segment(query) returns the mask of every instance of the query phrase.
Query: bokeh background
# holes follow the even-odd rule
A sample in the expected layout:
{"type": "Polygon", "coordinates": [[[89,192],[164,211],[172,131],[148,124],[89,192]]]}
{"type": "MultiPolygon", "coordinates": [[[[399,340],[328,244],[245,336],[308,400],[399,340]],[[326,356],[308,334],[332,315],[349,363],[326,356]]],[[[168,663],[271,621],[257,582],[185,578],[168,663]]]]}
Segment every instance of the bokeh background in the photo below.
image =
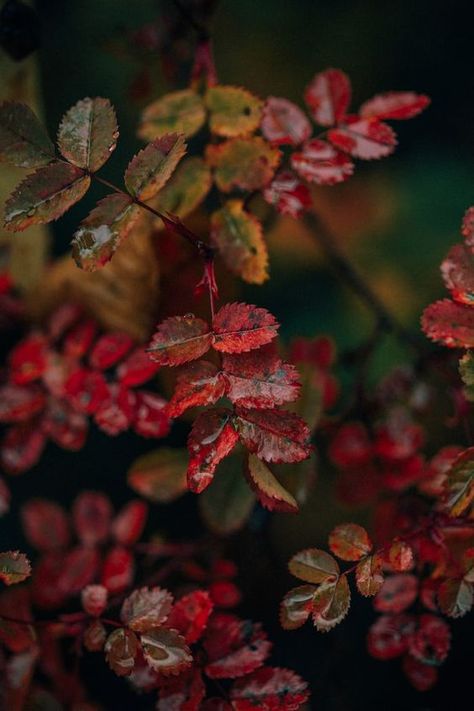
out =
{"type": "MultiPolygon", "coordinates": [[[[285,96],[301,104],[304,87],[316,72],[328,66],[343,68],[352,78],[355,107],[373,94],[390,89],[410,89],[431,95],[433,105],[417,119],[397,125],[400,144],[395,156],[383,161],[358,165],[356,178],[341,186],[316,190],[315,205],[370,285],[404,324],[416,331],[423,306],[443,294],[438,265],[457,235],[462,212],[474,201],[474,96],[471,3],[458,0],[417,0],[391,3],[368,0],[219,0],[211,24],[220,81],[245,86],[261,96],[285,96]]],[[[424,711],[470,707],[473,621],[454,622],[454,649],[442,670],[436,690],[422,695],[410,688],[397,663],[379,663],[365,653],[365,633],[373,615],[369,602],[355,599],[348,619],[327,636],[320,635],[310,628],[283,634],[277,623],[278,601],[291,582],[284,569],[289,555],[305,545],[323,545],[332,520],[342,515],[326,496],[324,480],[298,518],[277,516],[269,523],[256,513],[247,529],[228,543],[240,564],[245,597],[244,612],[255,619],[261,619],[275,641],[274,662],[294,668],[312,683],[313,707],[320,711],[399,710],[424,711]]],[[[36,63],[32,91],[53,136],[63,111],[83,96],[109,96],[117,109],[121,133],[119,147],[104,175],[117,182],[130,155],[140,147],[135,131],[142,107],[159,94],[185,85],[192,47],[184,40],[178,47],[179,63],[173,72],[159,59],[157,49],[167,32],[162,17],[173,10],[171,0],[36,0],[41,45],[28,59],[15,63],[3,52],[0,67],[21,68],[23,62],[36,63]]],[[[300,226],[290,219],[281,221],[269,234],[272,279],[260,288],[239,287],[242,297],[271,309],[282,322],[282,338],[329,332],[341,351],[355,346],[369,336],[372,326],[370,316],[327,267],[322,256],[300,226]]],[[[12,483],[14,507],[1,525],[6,546],[25,547],[17,521],[18,504],[30,496],[43,495],[69,504],[78,489],[90,487],[111,492],[117,505],[131,496],[124,477],[133,458],[153,446],[126,435],[111,440],[95,431],[80,454],[69,454],[51,446],[37,467],[12,483]]],[[[182,538],[196,535],[201,529],[193,496],[188,496],[170,507],[154,506],[149,529],[182,538]]],[[[89,668],[88,679],[107,709],[142,708],[140,701],[125,695],[123,682],[113,681],[96,660],[89,668]]],[[[92,193],[53,227],[52,249],[55,256],[66,252],[75,226],[101,192],[92,193]]],[[[408,354],[387,337],[375,355],[370,376],[374,381],[408,354]]],[[[181,444],[186,425],[175,427],[169,442],[181,444]]]]}

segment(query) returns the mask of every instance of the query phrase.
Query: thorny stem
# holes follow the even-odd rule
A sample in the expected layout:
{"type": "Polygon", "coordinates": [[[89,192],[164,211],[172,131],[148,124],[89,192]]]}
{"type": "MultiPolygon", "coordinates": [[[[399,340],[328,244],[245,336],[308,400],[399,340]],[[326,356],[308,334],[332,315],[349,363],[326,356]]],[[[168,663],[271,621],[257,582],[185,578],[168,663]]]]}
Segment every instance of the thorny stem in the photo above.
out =
{"type": "Polygon", "coordinates": [[[378,330],[396,335],[402,341],[419,353],[425,355],[425,350],[422,344],[416,336],[402,326],[381,301],[337,245],[334,237],[318,216],[312,213],[305,213],[304,221],[311,230],[316,240],[323,250],[331,265],[341,278],[352,290],[373,314],[376,320],[378,330]]]}

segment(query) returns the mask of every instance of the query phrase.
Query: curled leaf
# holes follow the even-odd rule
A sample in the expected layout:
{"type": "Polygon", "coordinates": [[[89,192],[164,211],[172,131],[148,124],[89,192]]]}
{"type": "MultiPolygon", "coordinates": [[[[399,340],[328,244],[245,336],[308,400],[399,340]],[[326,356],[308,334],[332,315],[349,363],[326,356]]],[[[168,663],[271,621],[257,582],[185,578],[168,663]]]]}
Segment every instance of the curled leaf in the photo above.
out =
{"type": "Polygon", "coordinates": [[[270,511],[291,512],[298,512],[298,504],[294,498],[280,483],[271,471],[267,465],[254,455],[249,455],[247,469],[247,478],[261,504],[270,511]]]}
{"type": "Polygon", "coordinates": [[[188,488],[196,493],[200,493],[211,483],[217,464],[231,452],[238,440],[238,435],[231,423],[231,412],[223,408],[208,410],[200,414],[196,419],[188,439],[188,447],[190,454],[190,460],[187,473],[188,479],[188,488]]]}

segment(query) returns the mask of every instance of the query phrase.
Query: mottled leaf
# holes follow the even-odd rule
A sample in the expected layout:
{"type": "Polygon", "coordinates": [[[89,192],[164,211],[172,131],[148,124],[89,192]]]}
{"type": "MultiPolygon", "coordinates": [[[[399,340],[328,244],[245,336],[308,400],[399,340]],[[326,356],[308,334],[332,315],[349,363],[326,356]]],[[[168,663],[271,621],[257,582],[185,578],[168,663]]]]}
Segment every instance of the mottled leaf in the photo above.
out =
{"type": "Polygon", "coordinates": [[[37,168],[50,162],[54,159],[55,149],[45,130],[31,109],[25,104],[14,102],[3,102],[0,106],[0,159],[22,168],[37,168]]]}
{"type": "Polygon", "coordinates": [[[204,321],[190,313],[190,315],[170,317],[160,324],[152,339],[148,350],[152,359],[160,365],[176,366],[201,357],[211,346],[211,337],[208,324],[204,321]]]}
{"type": "Polygon", "coordinates": [[[105,647],[106,661],[114,672],[120,676],[128,676],[132,671],[135,664],[135,658],[138,652],[139,646],[138,640],[134,633],[130,630],[122,628],[118,628],[113,631],[106,640],[105,647]]]}
{"type": "Polygon", "coordinates": [[[259,708],[263,711],[296,711],[308,700],[309,694],[306,683],[302,678],[292,671],[284,668],[262,667],[246,677],[235,682],[231,688],[230,697],[233,709],[237,711],[250,711],[255,708],[259,708]]]}
{"type": "Polygon", "coordinates": [[[145,632],[151,629],[161,626],[167,618],[173,603],[173,597],[168,591],[159,587],[147,588],[149,587],[142,587],[134,590],[124,601],[121,608],[120,617],[124,625],[136,632],[145,632]]]}
{"type": "Polygon", "coordinates": [[[169,132],[175,131],[189,137],[197,133],[205,122],[206,114],[202,98],[197,93],[190,89],[186,89],[167,94],[151,104],[144,110],[138,134],[144,140],[151,141],[169,132]]]}
{"type": "Polygon", "coordinates": [[[211,239],[218,248],[219,252],[228,268],[250,283],[262,284],[268,277],[268,254],[261,223],[255,216],[245,210],[242,200],[230,200],[220,209],[211,214],[211,239]]]}
{"type": "Polygon", "coordinates": [[[313,117],[316,122],[322,126],[331,126],[343,119],[347,111],[351,97],[351,87],[349,79],[345,73],[337,69],[328,69],[316,75],[306,89],[304,95],[313,117]]]}
{"type": "Polygon", "coordinates": [[[25,178],[15,190],[5,204],[5,213],[4,222],[6,230],[15,231],[22,231],[31,225],[47,223],[57,219],[73,205],[81,199],[89,188],[91,180],[82,170],[74,166],[64,163],[56,162],[38,169],[25,178]]]}
{"type": "Polygon", "coordinates": [[[325,141],[317,139],[313,139],[304,144],[300,152],[294,152],[291,157],[291,165],[298,174],[307,181],[322,185],[333,185],[347,180],[353,173],[354,169],[354,165],[352,161],[346,154],[342,153],[325,141]]]}
{"type": "Polygon", "coordinates": [[[217,367],[211,363],[206,361],[197,361],[184,367],[178,377],[173,395],[168,405],[168,412],[169,416],[175,418],[179,416],[186,410],[192,407],[203,406],[216,403],[225,394],[226,383],[217,367]]]}
{"type": "Polygon", "coordinates": [[[403,612],[415,602],[418,594],[418,580],[416,576],[408,574],[400,574],[396,575],[392,575],[386,578],[381,588],[374,599],[374,609],[380,612],[397,614],[403,612]]]}
{"type": "Polygon", "coordinates": [[[312,132],[312,128],[308,119],[302,110],[292,102],[284,98],[269,96],[265,103],[261,123],[261,129],[264,136],[272,145],[289,145],[296,146],[302,143],[310,137],[312,132]]]}
{"type": "Polygon", "coordinates": [[[145,660],[152,669],[165,676],[178,674],[191,665],[192,661],[192,654],[183,637],[173,630],[169,630],[164,628],[159,628],[151,630],[140,636],[140,640],[143,654],[145,660]]]}
{"type": "Polygon", "coordinates": [[[368,160],[378,159],[390,155],[394,150],[397,144],[396,136],[391,127],[375,119],[364,119],[357,116],[346,117],[345,122],[335,129],[331,129],[328,133],[328,139],[335,147],[357,158],[368,160]]]}
{"type": "Polygon", "coordinates": [[[217,464],[232,451],[238,439],[238,435],[231,423],[231,411],[221,408],[204,411],[194,421],[188,440],[188,447],[190,454],[190,460],[187,472],[189,490],[199,494],[211,483],[217,464]]]}
{"type": "Polygon", "coordinates": [[[372,544],[366,531],[363,527],[353,523],[337,525],[331,532],[329,536],[329,546],[332,552],[341,559],[347,561],[354,561],[359,560],[370,552],[372,548],[372,544]]]}
{"type": "Polygon", "coordinates": [[[7,586],[21,582],[30,576],[31,572],[31,566],[29,561],[26,556],[18,551],[9,551],[5,552],[0,552],[0,578],[7,586]]]}
{"type": "Polygon", "coordinates": [[[429,97],[412,92],[394,91],[377,95],[362,104],[359,111],[360,115],[365,118],[370,117],[374,117],[382,120],[393,119],[399,120],[413,118],[423,111],[430,103],[429,97]]]}
{"type": "Polygon", "coordinates": [[[106,162],[115,148],[118,136],[118,128],[115,112],[109,100],[97,97],[98,98],[86,98],[76,103],[64,116],[61,122],[58,133],[58,146],[63,156],[71,163],[79,167],[95,172],[106,162]]]}
{"type": "Polygon", "coordinates": [[[312,611],[314,594],[317,588],[311,585],[304,585],[292,589],[286,594],[281,603],[280,608],[280,622],[283,628],[287,630],[297,629],[303,625],[308,619],[312,611]]]}
{"type": "Polygon", "coordinates": [[[474,256],[471,249],[467,246],[463,244],[456,244],[450,250],[441,265],[441,272],[445,285],[449,289],[454,300],[469,305],[474,304],[474,256]]]}
{"type": "Polygon", "coordinates": [[[295,413],[274,409],[259,410],[238,408],[234,423],[242,442],[249,451],[268,462],[297,462],[309,458],[311,451],[311,446],[309,442],[309,430],[304,422],[295,413]]]}
{"type": "Polygon", "coordinates": [[[222,307],[215,316],[213,322],[213,346],[216,350],[226,353],[237,353],[246,352],[266,344],[275,338],[279,325],[271,313],[265,309],[242,303],[229,303],[222,307]]]}
{"type": "Polygon", "coordinates": [[[229,192],[235,189],[248,190],[252,191],[262,189],[271,180],[280,161],[280,153],[278,149],[271,147],[262,137],[253,137],[251,138],[237,138],[229,140],[217,145],[209,145],[206,150],[206,159],[209,165],[215,169],[215,180],[218,188],[224,192],[229,192]]]}
{"type": "Polygon", "coordinates": [[[129,469],[127,477],[129,486],[136,492],[153,502],[166,503],[173,501],[186,491],[186,472],[188,460],[187,450],[183,449],[160,448],[144,455],[135,460],[129,469]]]}
{"type": "Polygon", "coordinates": [[[421,322],[423,330],[426,336],[432,340],[441,343],[446,346],[454,348],[474,348],[474,309],[468,306],[456,303],[448,299],[443,299],[429,305],[424,311],[421,322]]]}
{"type": "Polygon", "coordinates": [[[336,580],[339,575],[339,566],[337,562],[331,555],[324,551],[314,548],[310,548],[301,551],[291,558],[288,565],[290,572],[296,577],[306,582],[317,584],[325,582],[329,580],[336,580]]]}
{"type": "Polygon", "coordinates": [[[184,637],[187,644],[192,644],[198,641],[201,637],[213,610],[213,604],[209,592],[202,590],[195,590],[185,595],[175,602],[166,622],[166,627],[177,630],[184,637]]]}
{"type": "Polygon", "coordinates": [[[307,186],[301,182],[299,178],[292,171],[286,170],[282,170],[277,173],[272,181],[263,191],[263,197],[269,204],[274,206],[278,212],[297,218],[305,211],[310,209],[312,205],[312,198],[307,186]]]}
{"type": "Polygon", "coordinates": [[[179,162],[186,152],[186,146],[183,134],[168,133],[151,142],[132,159],[125,172],[124,179],[127,190],[135,197],[143,201],[149,200],[165,185],[179,162]]]}
{"type": "Polygon", "coordinates": [[[257,129],[260,121],[263,102],[250,92],[240,87],[218,85],[208,89],[205,97],[205,101],[209,114],[209,125],[211,132],[219,136],[232,137],[248,135],[257,129]]]}
{"type": "Polygon", "coordinates": [[[209,622],[204,641],[204,648],[207,654],[206,675],[212,679],[242,677],[260,667],[270,652],[271,645],[260,625],[253,623],[248,620],[242,620],[234,615],[222,613],[212,615],[209,622]]]}

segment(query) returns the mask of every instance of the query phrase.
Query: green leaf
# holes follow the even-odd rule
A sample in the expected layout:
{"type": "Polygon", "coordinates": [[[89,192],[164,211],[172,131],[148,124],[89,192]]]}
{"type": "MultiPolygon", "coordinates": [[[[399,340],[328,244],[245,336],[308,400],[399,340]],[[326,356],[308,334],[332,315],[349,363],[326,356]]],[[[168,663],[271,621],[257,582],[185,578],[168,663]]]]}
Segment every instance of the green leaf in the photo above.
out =
{"type": "Polygon", "coordinates": [[[30,576],[31,572],[31,566],[29,561],[26,556],[18,551],[0,552],[0,578],[6,585],[10,585],[21,582],[30,576]]]}
{"type": "Polygon", "coordinates": [[[241,200],[230,200],[221,209],[214,212],[211,217],[211,239],[218,248],[221,255],[228,268],[240,276],[249,283],[261,284],[268,279],[268,254],[266,244],[263,236],[261,223],[254,215],[245,211],[241,200]]]}
{"type": "Polygon", "coordinates": [[[87,271],[92,272],[109,262],[121,242],[128,236],[141,214],[141,208],[135,205],[130,197],[124,194],[114,193],[100,201],[97,205],[81,223],[74,235],[72,243],[73,256],[78,266],[87,271]]]}
{"type": "Polygon", "coordinates": [[[132,159],[127,168],[124,178],[127,189],[133,196],[141,200],[147,200],[153,197],[166,183],[186,151],[186,146],[183,134],[169,133],[151,142],[132,159]]]}
{"type": "Polygon", "coordinates": [[[447,504],[450,515],[454,517],[462,515],[470,506],[474,499],[474,447],[470,447],[463,452],[455,459],[447,473],[447,480],[446,484],[448,493],[447,498],[447,504]]]}
{"type": "Polygon", "coordinates": [[[82,198],[89,188],[91,180],[80,168],[64,163],[56,162],[37,170],[26,178],[15,190],[5,204],[5,228],[11,231],[21,231],[33,224],[43,224],[55,220],[82,198]]]}
{"type": "Polygon", "coordinates": [[[243,463],[242,454],[235,453],[223,460],[218,467],[212,483],[199,497],[199,505],[201,514],[207,526],[213,531],[221,535],[227,535],[235,532],[243,527],[249,517],[255,503],[255,496],[247,484],[243,475],[243,463]]]}
{"type": "Polygon", "coordinates": [[[42,166],[52,161],[55,154],[54,146],[45,130],[31,109],[25,104],[14,102],[3,102],[0,106],[0,159],[8,162],[18,167],[29,168],[34,168],[42,166]]]}
{"type": "Polygon", "coordinates": [[[109,100],[101,98],[85,98],[74,105],[64,116],[61,122],[58,133],[58,146],[63,156],[71,163],[79,167],[95,172],[106,162],[115,148],[117,139],[119,135],[115,111],[109,100]]]}
{"type": "Polygon", "coordinates": [[[168,182],[151,203],[154,208],[163,213],[170,213],[182,219],[199,206],[208,194],[212,183],[211,173],[209,168],[202,159],[196,156],[183,160],[168,182]]]}
{"type": "Polygon", "coordinates": [[[347,576],[342,576],[336,581],[330,582],[326,582],[319,586],[313,598],[313,620],[314,624],[319,631],[324,632],[328,631],[341,622],[348,612],[350,605],[350,591],[347,576]]]}
{"type": "Polygon", "coordinates": [[[247,474],[249,482],[256,493],[257,497],[262,505],[271,511],[294,512],[298,512],[298,504],[294,498],[279,482],[266,464],[254,455],[250,454],[248,460],[247,474]]]}
{"type": "Polygon", "coordinates": [[[209,124],[211,132],[219,136],[232,137],[248,135],[258,128],[262,114],[263,102],[250,92],[240,87],[228,86],[215,86],[207,90],[205,99],[206,105],[210,113],[209,124]]]}
{"type": "Polygon", "coordinates": [[[215,182],[220,191],[227,192],[237,189],[253,191],[262,189],[270,182],[280,161],[281,155],[279,150],[270,146],[262,137],[257,137],[231,139],[217,145],[209,145],[206,150],[206,159],[209,165],[215,169],[215,182]]]}
{"type": "Polygon", "coordinates": [[[138,133],[139,137],[149,142],[169,132],[183,133],[187,137],[191,137],[204,125],[206,113],[202,99],[199,94],[190,89],[186,89],[168,94],[149,105],[143,112],[141,124],[138,133]]]}
{"type": "Polygon", "coordinates": [[[289,571],[296,577],[306,582],[313,583],[321,583],[331,579],[337,579],[340,571],[339,566],[335,559],[329,554],[322,550],[314,548],[310,548],[301,551],[292,557],[289,563],[289,571]]]}
{"type": "Polygon", "coordinates": [[[311,613],[313,605],[313,600],[316,590],[314,586],[308,585],[304,585],[292,589],[287,593],[282,601],[280,608],[280,622],[283,628],[287,630],[297,629],[305,623],[311,613]]]}
{"type": "Polygon", "coordinates": [[[129,486],[137,493],[154,502],[167,503],[176,499],[187,491],[186,474],[189,454],[186,449],[160,448],[144,455],[135,460],[128,472],[127,477],[129,486]]]}

